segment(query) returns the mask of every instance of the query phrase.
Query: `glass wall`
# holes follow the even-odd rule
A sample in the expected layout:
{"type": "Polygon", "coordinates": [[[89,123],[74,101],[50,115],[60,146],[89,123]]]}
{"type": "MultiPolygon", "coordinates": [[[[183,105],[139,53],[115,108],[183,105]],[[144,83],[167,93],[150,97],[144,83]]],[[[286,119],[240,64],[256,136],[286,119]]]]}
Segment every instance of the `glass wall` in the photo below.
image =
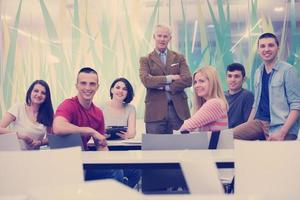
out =
{"type": "MultiPolygon", "coordinates": [[[[114,79],[121,76],[128,78],[134,86],[136,95],[133,103],[137,108],[138,117],[143,117],[145,89],[139,79],[139,58],[153,50],[154,44],[152,37],[154,27],[157,23],[168,24],[172,29],[172,40],[169,47],[185,55],[189,64],[191,71],[206,64],[211,64],[217,68],[223,82],[224,90],[226,89],[225,71],[227,65],[233,62],[239,62],[245,65],[247,72],[246,88],[252,89],[253,72],[261,62],[256,54],[256,39],[262,32],[274,32],[281,40],[280,57],[291,63],[300,71],[300,39],[299,35],[300,15],[296,10],[300,10],[300,0],[151,0],[85,0],[12,0],[6,1],[0,0],[0,12],[1,16],[0,31],[0,117],[10,107],[12,103],[24,101],[26,91],[32,81],[36,79],[44,79],[49,83],[55,108],[64,98],[76,95],[75,85],[77,72],[82,66],[93,66],[100,75],[100,88],[94,99],[98,105],[109,99],[109,86],[114,79]]],[[[190,88],[187,92],[192,96],[190,88]]]]}

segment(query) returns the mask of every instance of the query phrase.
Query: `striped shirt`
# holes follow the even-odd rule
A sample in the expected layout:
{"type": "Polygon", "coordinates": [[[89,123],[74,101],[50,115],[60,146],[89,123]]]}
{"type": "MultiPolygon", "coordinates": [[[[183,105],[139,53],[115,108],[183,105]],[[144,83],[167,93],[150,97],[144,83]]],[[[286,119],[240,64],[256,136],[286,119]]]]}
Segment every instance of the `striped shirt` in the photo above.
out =
{"type": "Polygon", "coordinates": [[[228,128],[228,121],[227,110],[223,108],[222,107],[220,100],[216,98],[212,98],[205,102],[199,110],[190,118],[184,121],[184,124],[181,126],[180,131],[214,131],[223,130],[228,128]]]}

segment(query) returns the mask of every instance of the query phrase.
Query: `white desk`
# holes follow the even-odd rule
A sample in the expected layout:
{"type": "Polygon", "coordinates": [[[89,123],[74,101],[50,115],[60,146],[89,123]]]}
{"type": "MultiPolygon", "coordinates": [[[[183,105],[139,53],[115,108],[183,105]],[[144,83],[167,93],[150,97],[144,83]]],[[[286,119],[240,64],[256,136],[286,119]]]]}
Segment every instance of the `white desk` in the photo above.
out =
{"type": "Polygon", "coordinates": [[[85,170],[100,169],[125,169],[158,170],[165,169],[169,170],[173,169],[176,170],[181,169],[187,182],[189,189],[195,186],[199,183],[199,187],[194,187],[197,188],[206,187],[203,183],[204,178],[207,182],[210,178],[214,177],[215,182],[211,181],[211,183],[216,183],[216,185],[221,184],[218,181],[218,173],[213,165],[214,161],[219,168],[234,168],[234,150],[164,150],[162,151],[120,151],[86,152],[82,152],[83,163],[85,170]],[[195,174],[200,174],[200,170],[202,175],[208,175],[211,177],[202,178],[200,177],[195,179],[195,174]],[[203,170],[210,171],[204,173],[203,170]]]}
{"type": "Polygon", "coordinates": [[[64,185],[58,184],[50,188],[44,186],[36,187],[29,191],[23,195],[16,195],[4,196],[0,195],[0,200],[62,200],[66,199],[71,200],[77,200],[82,199],[87,200],[110,199],[150,200],[213,200],[266,200],[269,198],[263,198],[263,196],[251,195],[201,195],[197,194],[175,195],[145,195],[136,191],[113,180],[102,180],[87,182],[79,184],[68,184],[64,185]]]}
{"type": "Polygon", "coordinates": [[[267,198],[264,198],[260,196],[254,195],[238,195],[240,196],[234,195],[191,195],[187,194],[189,195],[148,195],[144,195],[142,199],[145,200],[183,200],[181,199],[188,200],[267,200],[267,198]]]}
{"type": "Polygon", "coordinates": [[[28,200],[77,200],[81,199],[83,200],[114,199],[123,199],[138,200],[142,198],[142,195],[136,191],[114,180],[105,179],[105,180],[91,181],[79,184],[64,184],[66,185],[58,184],[50,188],[48,187],[37,187],[28,192],[29,196],[28,200]]]}
{"type": "MultiPolygon", "coordinates": [[[[218,175],[220,180],[230,180],[225,182],[231,182],[232,177],[231,173],[224,176],[220,170],[233,170],[234,166],[234,150],[179,150],[147,151],[102,151],[82,152],[83,164],[85,170],[100,169],[125,169],[158,170],[165,169],[169,170],[173,169],[176,170],[181,169],[184,174],[186,180],[193,179],[198,170],[205,168],[209,169],[209,167],[203,167],[211,163],[215,162],[219,170],[208,173],[212,178],[213,175],[218,175]],[[192,163],[190,169],[184,169],[183,163],[192,163]]],[[[197,182],[203,180],[201,177],[197,179],[193,185],[197,185],[197,182]]]]}
{"type": "Polygon", "coordinates": [[[1,195],[0,193],[0,200],[29,200],[29,199],[28,195],[23,194],[25,195],[1,195]]]}
{"type": "MultiPolygon", "coordinates": [[[[0,194],[0,200],[44,200],[61,199],[76,200],[80,199],[91,200],[101,199],[105,197],[107,199],[118,199],[145,200],[199,200],[269,200],[261,196],[222,195],[189,195],[191,194],[183,195],[148,195],[128,193],[126,190],[124,194],[124,189],[114,188],[113,192],[111,188],[105,189],[107,187],[99,189],[102,185],[98,185],[97,181],[92,184],[98,187],[96,188],[85,187],[84,185],[91,185],[91,183],[84,183],[81,187],[75,188],[73,185],[69,186],[65,186],[59,190],[58,188],[40,188],[36,191],[32,191],[29,195],[1,196],[0,194]]],[[[59,184],[58,187],[62,187],[59,184]]],[[[274,200],[279,200],[278,198],[274,200]]],[[[110,186],[110,184],[107,185],[110,186]]]]}
{"type": "Polygon", "coordinates": [[[120,168],[125,167],[129,165],[135,165],[144,168],[146,164],[150,167],[158,164],[161,166],[166,165],[179,164],[183,160],[187,160],[187,159],[195,161],[200,157],[211,156],[216,163],[218,168],[234,168],[234,150],[229,150],[181,150],[159,151],[100,151],[94,151],[82,152],[83,158],[84,168],[103,168],[116,167],[120,168]]]}

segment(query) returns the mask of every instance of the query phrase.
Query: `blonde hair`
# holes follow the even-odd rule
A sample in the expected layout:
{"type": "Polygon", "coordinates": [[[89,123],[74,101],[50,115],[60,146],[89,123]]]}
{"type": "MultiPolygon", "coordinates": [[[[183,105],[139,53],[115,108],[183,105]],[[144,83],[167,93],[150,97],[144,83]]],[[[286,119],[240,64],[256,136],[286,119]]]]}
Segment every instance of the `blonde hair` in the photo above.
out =
{"type": "MultiPolygon", "coordinates": [[[[218,98],[224,101],[225,104],[228,109],[228,104],[223,91],[218,73],[215,67],[211,66],[208,65],[197,69],[194,73],[193,76],[193,83],[194,85],[195,76],[197,73],[201,73],[203,76],[207,77],[210,86],[208,96],[210,98],[218,98]]],[[[194,87],[194,99],[193,111],[194,113],[207,101],[202,97],[196,96],[195,89],[194,87]]]]}

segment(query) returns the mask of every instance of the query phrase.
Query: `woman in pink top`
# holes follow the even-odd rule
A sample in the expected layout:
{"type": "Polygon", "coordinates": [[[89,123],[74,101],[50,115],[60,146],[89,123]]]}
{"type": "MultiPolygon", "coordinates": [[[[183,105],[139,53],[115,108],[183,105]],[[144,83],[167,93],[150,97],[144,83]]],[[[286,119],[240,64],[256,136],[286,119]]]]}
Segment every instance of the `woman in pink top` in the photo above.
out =
{"type": "Polygon", "coordinates": [[[227,113],[228,105],[221,87],[220,80],[216,71],[215,67],[210,66],[206,66],[196,70],[193,76],[194,100],[194,105],[193,107],[194,113],[192,117],[184,121],[184,123],[179,130],[182,131],[212,131],[223,130],[228,128],[228,120],[227,113]]]}

